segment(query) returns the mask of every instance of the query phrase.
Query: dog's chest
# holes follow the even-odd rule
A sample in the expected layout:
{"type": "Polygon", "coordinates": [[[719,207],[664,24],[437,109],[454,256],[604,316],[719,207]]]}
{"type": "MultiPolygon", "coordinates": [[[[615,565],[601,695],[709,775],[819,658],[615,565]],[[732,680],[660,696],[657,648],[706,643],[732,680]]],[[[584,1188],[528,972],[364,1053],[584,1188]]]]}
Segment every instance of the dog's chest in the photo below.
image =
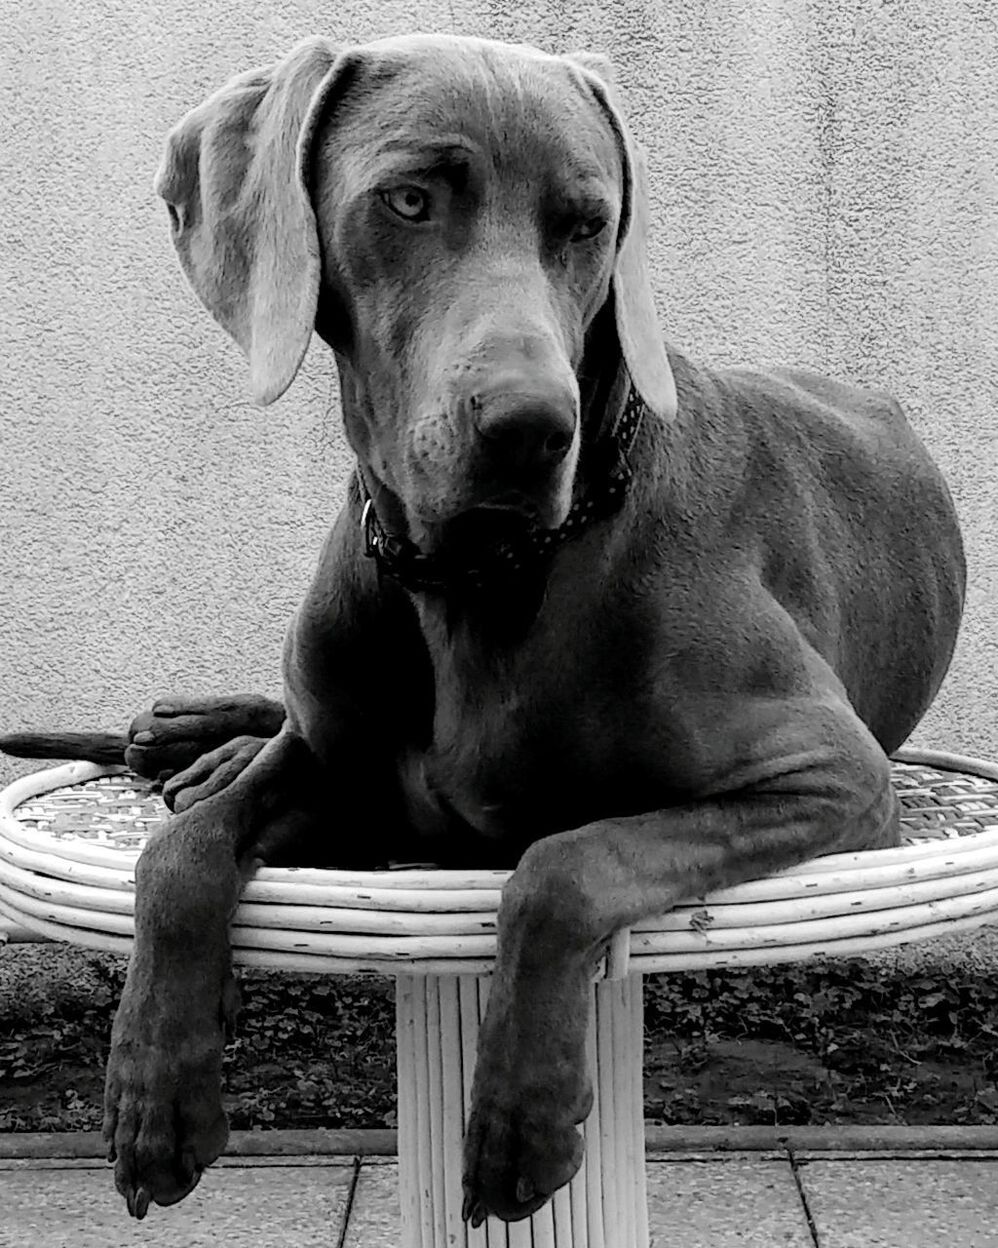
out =
{"type": "Polygon", "coordinates": [[[531,680],[481,678],[439,688],[432,743],[427,749],[412,751],[401,760],[400,775],[411,827],[425,840],[427,856],[505,865],[537,838],[605,817],[645,808],[655,796],[640,757],[641,728],[612,705],[606,689],[574,682],[571,689],[551,670],[536,672],[531,680]]]}

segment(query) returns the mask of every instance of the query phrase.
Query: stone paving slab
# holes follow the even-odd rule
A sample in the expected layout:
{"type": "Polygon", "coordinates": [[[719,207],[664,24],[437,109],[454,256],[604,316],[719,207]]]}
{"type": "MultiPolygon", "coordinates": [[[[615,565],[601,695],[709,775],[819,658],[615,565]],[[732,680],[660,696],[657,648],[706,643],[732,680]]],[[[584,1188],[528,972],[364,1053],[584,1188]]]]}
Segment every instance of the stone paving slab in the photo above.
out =
{"type": "Polygon", "coordinates": [[[401,1218],[398,1194],[397,1165],[393,1162],[374,1165],[367,1159],[362,1164],[354,1196],[349,1224],[342,1248],[399,1248],[400,1240],[401,1218]]]}
{"type": "Polygon", "coordinates": [[[223,1248],[296,1248],[300,1245],[336,1246],[341,1229],[355,1170],[351,1159],[329,1161],[320,1166],[214,1166],[196,1190],[178,1206],[164,1209],[153,1206],[141,1224],[129,1218],[106,1165],[0,1168],[0,1248],[223,1248]]]}
{"type": "MultiPolygon", "coordinates": [[[[648,1163],[648,1183],[652,1248],[936,1248],[998,1248],[998,1159],[992,1156],[926,1157],[829,1154],[796,1160],[796,1175],[787,1154],[733,1153],[675,1155],[648,1163]]],[[[141,1225],[128,1219],[105,1164],[91,1160],[0,1159],[0,1248],[312,1248],[400,1248],[400,1223],[395,1159],[368,1157],[358,1158],[302,1157],[227,1159],[212,1169],[201,1185],[183,1204],[165,1211],[154,1207],[141,1225]],[[342,1225],[353,1192],[348,1228],[342,1225]]]]}
{"type": "Polygon", "coordinates": [[[648,1167],[649,1224],[652,1248],[803,1248],[814,1248],[806,1216],[789,1160],[732,1154],[721,1158],[651,1162],[648,1167]]]}
{"type": "Polygon", "coordinates": [[[944,1244],[966,1248],[998,1248],[998,1162],[990,1159],[870,1159],[856,1157],[831,1160],[812,1160],[799,1163],[798,1172],[807,1203],[817,1228],[819,1248],[941,1248],[944,1244]]]}
{"type": "MultiPolygon", "coordinates": [[[[652,1248],[814,1248],[799,1194],[789,1161],[733,1155],[722,1158],[653,1162],[648,1165],[649,1217],[652,1248]]],[[[395,1165],[362,1165],[344,1248],[398,1248],[401,1236],[395,1165]]]]}

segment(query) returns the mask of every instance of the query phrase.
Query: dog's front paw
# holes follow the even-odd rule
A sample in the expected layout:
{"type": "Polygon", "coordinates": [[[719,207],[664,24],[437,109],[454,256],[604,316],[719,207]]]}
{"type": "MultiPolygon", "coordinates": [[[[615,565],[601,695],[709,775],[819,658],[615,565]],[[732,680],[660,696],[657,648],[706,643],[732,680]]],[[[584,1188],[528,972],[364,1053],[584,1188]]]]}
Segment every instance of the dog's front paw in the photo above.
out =
{"type": "Polygon", "coordinates": [[[165,782],[163,788],[163,799],[168,808],[179,815],[195,804],[224,790],[243,772],[268,742],[263,737],[239,736],[197,758],[190,766],[165,782]]]}
{"type": "Polygon", "coordinates": [[[113,1027],[105,1090],[104,1138],[108,1145],[108,1159],[115,1162],[115,1184],[131,1215],[142,1220],[151,1201],[164,1207],[182,1200],[198,1184],[203,1170],[223,1152],[229,1133],[221,1098],[221,1062],[226,1019],[205,1011],[191,1010],[189,1001],[173,1000],[164,993],[144,995],[142,1001],[127,989],[113,1027]]]}
{"type": "Polygon", "coordinates": [[[489,1046],[483,1046],[476,1074],[472,1104],[464,1149],[464,1218],[477,1228],[490,1213],[507,1222],[529,1217],[575,1175],[582,1162],[584,1148],[579,1126],[588,1116],[594,1101],[581,1050],[575,1061],[511,1063],[489,1068],[489,1046]]]}

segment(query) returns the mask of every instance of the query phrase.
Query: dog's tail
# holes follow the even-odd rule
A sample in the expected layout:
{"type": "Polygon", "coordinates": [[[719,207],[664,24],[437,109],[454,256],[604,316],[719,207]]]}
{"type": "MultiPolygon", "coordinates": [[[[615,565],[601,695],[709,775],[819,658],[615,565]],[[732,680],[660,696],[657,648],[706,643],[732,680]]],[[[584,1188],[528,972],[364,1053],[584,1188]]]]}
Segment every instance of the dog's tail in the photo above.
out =
{"type": "Polygon", "coordinates": [[[0,751],[14,756],[35,759],[59,759],[82,760],[105,764],[123,764],[128,738],[123,734],[90,732],[92,733],[16,733],[0,736],[0,751]]]}

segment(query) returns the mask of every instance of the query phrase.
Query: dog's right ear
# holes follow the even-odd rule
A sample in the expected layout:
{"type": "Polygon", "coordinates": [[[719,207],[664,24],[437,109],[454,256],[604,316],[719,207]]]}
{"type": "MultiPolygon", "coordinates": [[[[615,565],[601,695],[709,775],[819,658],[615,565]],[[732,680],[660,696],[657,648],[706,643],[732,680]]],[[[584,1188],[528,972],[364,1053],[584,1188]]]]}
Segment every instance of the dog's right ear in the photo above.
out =
{"type": "Polygon", "coordinates": [[[185,117],[168,136],[164,158],[155,180],[155,191],[167,202],[175,244],[185,274],[202,302],[245,352],[250,364],[251,391],[255,400],[263,406],[279,398],[291,384],[305,355],[314,325],[320,280],[320,252],[316,223],[309,192],[310,153],[319,118],[351,57],[329,42],[318,38],[303,42],[278,64],[242,73],[185,117]]]}

